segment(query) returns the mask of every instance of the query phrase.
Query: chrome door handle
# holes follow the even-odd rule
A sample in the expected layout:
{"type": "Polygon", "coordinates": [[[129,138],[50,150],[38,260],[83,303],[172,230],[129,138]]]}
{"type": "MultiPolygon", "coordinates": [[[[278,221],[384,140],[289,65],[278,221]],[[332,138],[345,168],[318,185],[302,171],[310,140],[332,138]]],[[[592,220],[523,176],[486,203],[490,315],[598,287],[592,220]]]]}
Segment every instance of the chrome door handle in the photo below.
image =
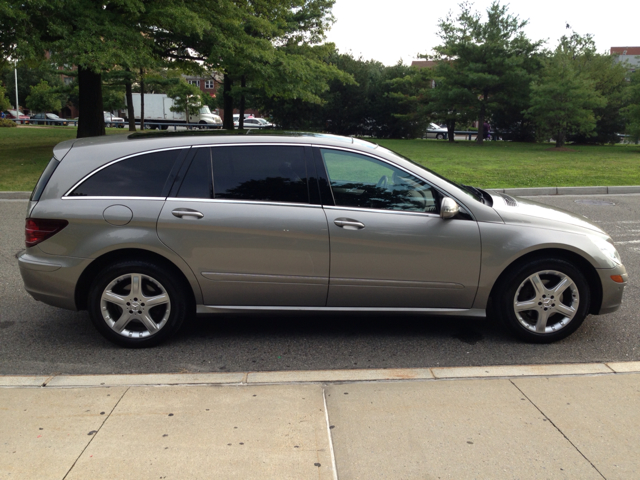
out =
{"type": "Polygon", "coordinates": [[[347,218],[338,218],[334,220],[334,224],[342,228],[349,230],[357,230],[365,228],[364,224],[356,220],[347,218]]]}
{"type": "Polygon", "coordinates": [[[184,208],[180,208],[172,211],[172,214],[176,217],[181,218],[187,216],[191,216],[196,218],[199,219],[204,217],[204,214],[198,211],[191,209],[184,208]]]}

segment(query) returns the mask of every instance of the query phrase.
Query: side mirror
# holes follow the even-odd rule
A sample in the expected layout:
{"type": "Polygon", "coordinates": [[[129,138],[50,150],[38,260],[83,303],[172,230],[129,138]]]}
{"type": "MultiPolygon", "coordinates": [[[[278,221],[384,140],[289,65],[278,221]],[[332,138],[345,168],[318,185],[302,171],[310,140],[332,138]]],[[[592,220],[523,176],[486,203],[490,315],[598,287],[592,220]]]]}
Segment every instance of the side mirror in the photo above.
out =
{"type": "Polygon", "coordinates": [[[455,217],[459,211],[459,206],[456,201],[449,197],[444,197],[441,202],[440,217],[443,219],[447,219],[455,217]]]}

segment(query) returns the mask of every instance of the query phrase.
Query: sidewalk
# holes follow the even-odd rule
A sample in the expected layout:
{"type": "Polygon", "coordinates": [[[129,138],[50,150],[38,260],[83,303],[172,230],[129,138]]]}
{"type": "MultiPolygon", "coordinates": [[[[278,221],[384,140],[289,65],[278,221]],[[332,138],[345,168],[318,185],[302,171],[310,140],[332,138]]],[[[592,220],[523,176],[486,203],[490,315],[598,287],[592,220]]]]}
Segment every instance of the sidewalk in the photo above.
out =
{"type": "Polygon", "coordinates": [[[26,377],[0,376],[0,479],[381,479],[640,479],[640,362],[623,363],[442,368],[391,370],[359,370],[183,374],[26,377]]]}

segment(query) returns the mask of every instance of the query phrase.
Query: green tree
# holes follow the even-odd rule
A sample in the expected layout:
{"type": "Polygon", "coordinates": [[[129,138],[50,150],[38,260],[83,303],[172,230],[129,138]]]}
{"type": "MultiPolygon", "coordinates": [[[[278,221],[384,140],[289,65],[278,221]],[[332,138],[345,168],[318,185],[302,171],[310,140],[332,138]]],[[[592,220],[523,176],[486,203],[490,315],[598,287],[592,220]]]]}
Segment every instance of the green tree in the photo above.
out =
{"type": "Polygon", "coordinates": [[[187,123],[190,123],[190,117],[198,114],[202,104],[201,91],[197,86],[189,84],[183,80],[170,89],[167,95],[174,100],[174,105],[169,109],[174,112],[184,112],[187,123]]]}
{"type": "MultiPolygon", "coordinates": [[[[460,5],[461,12],[454,18],[452,13],[446,18],[439,21],[439,36],[442,43],[434,48],[435,54],[433,58],[440,62],[452,62],[452,68],[442,68],[438,73],[446,87],[458,90],[467,90],[470,94],[464,95],[468,102],[463,106],[466,115],[475,115],[478,121],[478,142],[483,143],[483,124],[492,112],[522,93],[522,85],[527,86],[531,79],[531,63],[529,59],[536,54],[543,42],[533,42],[525,36],[523,29],[528,23],[509,13],[507,6],[502,6],[495,0],[486,11],[486,20],[477,12],[472,12],[470,4],[465,2],[460,5]]],[[[446,108],[446,98],[442,98],[443,102],[442,106],[446,108]]],[[[450,107],[447,112],[454,111],[450,107]]]]}
{"type": "Polygon", "coordinates": [[[621,112],[626,125],[625,132],[630,135],[631,139],[637,143],[640,139],[640,72],[633,72],[630,77],[630,83],[625,96],[626,105],[621,112]]]}
{"type": "Polygon", "coordinates": [[[30,88],[30,93],[25,100],[28,108],[36,112],[58,112],[62,107],[60,95],[56,90],[50,87],[47,81],[43,80],[40,83],[30,88]]]}
{"type": "MultiPolygon", "coordinates": [[[[17,63],[18,89],[19,102],[24,104],[27,97],[31,92],[31,87],[38,85],[42,81],[46,81],[50,87],[62,93],[63,89],[63,84],[61,78],[61,71],[58,71],[53,63],[48,58],[35,61],[22,61],[17,63]]],[[[7,87],[7,96],[15,100],[15,86],[14,69],[17,65],[7,63],[2,71],[2,79],[7,87]]],[[[66,104],[66,97],[62,101],[66,104]]]]}
{"type": "Polygon", "coordinates": [[[618,134],[624,130],[624,119],[620,111],[624,107],[625,97],[627,69],[623,64],[617,62],[615,56],[597,53],[595,43],[591,35],[581,36],[574,32],[570,37],[565,36],[561,38],[560,43],[562,50],[571,56],[576,72],[593,82],[595,91],[606,101],[600,106],[594,107],[594,115],[596,119],[596,126],[593,132],[586,134],[579,133],[571,135],[569,139],[574,142],[581,143],[616,143],[619,139],[618,134]]]}
{"type": "Polygon", "coordinates": [[[0,111],[3,111],[11,108],[11,104],[9,100],[7,99],[6,95],[6,91],[2,85],[0,83],[0,111]]]}
{"type": "Polygon", "coordinates": [[[589,79],[587,75],[576,67],[572,52],[561,43],[552,56],[546,60],[539,79],[531,85],[531,106],[526,113],[537,125],[539,138],[546,138],[553,137],[556,141],[556,147],[563,147],[569,135],[575,134],[592,135],[596,127],[596,117],[593,110],[606,105],[606,100],[595,90],[595,82],[589,79]]]}

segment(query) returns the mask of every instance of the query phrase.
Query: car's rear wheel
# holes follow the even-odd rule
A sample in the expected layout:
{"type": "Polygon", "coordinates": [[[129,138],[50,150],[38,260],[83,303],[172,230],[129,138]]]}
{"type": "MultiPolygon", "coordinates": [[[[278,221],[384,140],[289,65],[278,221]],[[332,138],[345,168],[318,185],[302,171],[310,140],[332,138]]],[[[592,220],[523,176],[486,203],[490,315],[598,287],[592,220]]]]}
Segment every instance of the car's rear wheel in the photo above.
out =
{"type": "Polygon", "coordinates": [[[444,134],[439,133],[437,134],[436,135],[436,139],[444,139],[444,134]]]}
{"type": "Polygon", "coordinates": [[[566,337],[578,329],[588,315],[590,302],[590,292],[588,283],[581,271],[572,264],[562,259],[537,259],[522,264],[508,273],[496,287],[494,294],[496,313],[507,327],[515,334],[526,341],[536,343],[549,343],[566,337]]]}
{"type": "Polygon", "coordinates": [[[136,348],[154,346],[165,340],[175,333],[187,317],[193,314],[194,308],[192,298],[179,278],[152,263],[128,260],[114,264],[102,270],[96,277],[90,289],[88,303],[90,317],[96,327],[105,338],[121,346],[136,348]]]}

